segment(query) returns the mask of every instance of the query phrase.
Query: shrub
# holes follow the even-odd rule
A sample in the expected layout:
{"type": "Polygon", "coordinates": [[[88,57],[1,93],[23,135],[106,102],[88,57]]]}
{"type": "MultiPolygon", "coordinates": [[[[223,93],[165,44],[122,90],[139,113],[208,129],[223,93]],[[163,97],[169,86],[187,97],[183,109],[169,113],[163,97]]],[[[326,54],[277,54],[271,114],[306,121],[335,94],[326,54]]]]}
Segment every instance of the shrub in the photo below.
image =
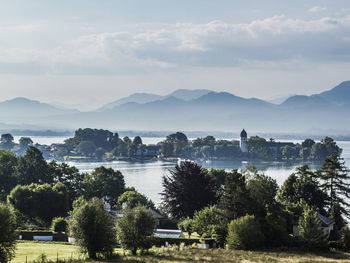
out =
{"type": "Polygon", "coordinates": [[[193,221],[190,217],[186,218],[182,220],[178,223],[178,228],[183,232],[187,232],[189,238],[190,238],[192,233],[193,233],[194,230],[193,221]]]}
{"type": "Polygon", "coordinates": [[[17,235],[15,229],[16,231],[16,226],[15,217],[13,213],[10,208],[5,205],[1,204],[0,205],[0,262],[3,263],[9,262],[14,256],[15,252],[16,243],[17,235]]]}
{"type": "Polygon", "coordinates": [[[53,232],[61,233],[65,232],[63,233],[67,232],[68,224],[66,220],[62,217],[57,217],[53,219],[51,228],[53,232]]]}
{"type": "Polygon", "coordinates": [[[132,209],[125,209],[123,217],[117,220],[117,224],[116,226],[117,230],[117,234],[118,240],[124,248],[131,250],[132,254],[136,254],[137,249],[148,249],[151,245],[151,238],[154,232],[155,225],[155,221],[151,213],[145,208],[140,206],[132,209]]]}
{"type": "Polygon", "coordinates": [[[202,238],[212,238],[216,241],[219,246],[223,247],[226,239],[227,233],[227,228],[228,222],[225,213],[225,211],[221,209],[214,206],[210,206],[212,207],[207,207],[195,213],[193,219],[192,223],[195,231],[200,234],[202,238]]]}
{"type": "Polygon", "coordinates": [[[113,220],[110,215],[106,212],[102,201],[96,198],[94,198],[84,204],[80,207],[74,209],[72,218],[69,224],[69,229],[71,234],[76,240],[76,242],[80,247],[82,251],[88,254],[89,258],[97,259],[97,255],[102,255],[106,258],[112,256],[113,249],[112,247],[115,240],[113,220]]]}
{"type": "Polygon", "coordinates": [[[264,243],[265,238],[261,230],[258,222],[255,217],[250,215],[245,216],[240,218],[232,221],[231,222],[228,227],[228,232],[227,243],[229,248],[234,249],[256,249],[262,247],[264,243]]]}

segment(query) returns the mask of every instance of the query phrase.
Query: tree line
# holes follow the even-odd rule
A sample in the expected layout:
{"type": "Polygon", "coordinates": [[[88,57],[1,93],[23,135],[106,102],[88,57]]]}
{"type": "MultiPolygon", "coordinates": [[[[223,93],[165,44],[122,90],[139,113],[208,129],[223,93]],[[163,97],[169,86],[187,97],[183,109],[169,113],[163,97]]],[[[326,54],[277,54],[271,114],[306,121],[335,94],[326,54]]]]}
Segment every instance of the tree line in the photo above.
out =
{"type": "MultiPolygon", "coordinates": [[[[131,139],[127,136],[120,138],[118,133],[114,133],[107,130],[86,128],[75,131],[74,137],[68,139],[62,144],[55,144],[50,147],[48,146],[36,144],[34,146],[42,151],[46,159],[54,159],[61,160],[66,157],[77,156],[99,159],[110,159],[122,157],[127,158],[148,158],[159,156],[166,158],[211,159],[255,159],[271,161],[275,160],[320,161],[324,161],[327,156],[333,155],[340,156],[341,150],[334,140],[329,137],[325,137],[321,142],[316,142],[311,139],[307,139],[301,143],[287,143],[277,142],[273,139],[267,140],[257,136],[250,137],[247,141],[247,146],[248,152],[242,152],[240,148],[239,141],[231,140],[223,140],[210,136],[189,140],[185,134],[181,132],[177,132],[169,135],[162,141],[154,145],[145,145],[139,135],[131,139]],[[152,153],[146,154],[146,149],[152,147],[152,153]]],[[[9,134],[2,134],[0,142],[0,149],[11,150],[18,155],[23,155],[29,146],[33,146],[33,141],[27,137],[22,137],[18,144],[14,143],[13,135],[9,134]]]]}

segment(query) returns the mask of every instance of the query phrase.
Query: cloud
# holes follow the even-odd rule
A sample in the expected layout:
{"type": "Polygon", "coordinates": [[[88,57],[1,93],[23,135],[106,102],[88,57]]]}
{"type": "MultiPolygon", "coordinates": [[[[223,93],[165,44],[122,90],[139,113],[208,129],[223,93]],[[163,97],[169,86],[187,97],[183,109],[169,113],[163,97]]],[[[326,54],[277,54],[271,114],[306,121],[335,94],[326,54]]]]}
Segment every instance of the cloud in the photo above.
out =
{"type": "Polygon", "coordinates": [[[316,6],[315,6],[311,8],[307,11],[314,13],[326,11],[327,9],[326,7],[316,6]]]}
{"type": "Polygon", "coordinates": [[[350,62],[350,48],[348,40],[350,35],[350,15],[339,18],[324,17],[312,20],[293,19],[281,15],[244,23],[229,23],[217,20],[202,24],[183,23],[155,25],[138,25],[132,30],[113,32],[99,32],[87,35],[82,35],[73,40],[65,42],[53,49],[34,49],[14,48],[0,49],[0,72],[16,71],[23,72],[38,72],[56,74],[122,74],[146,72],[152,72],[156,70],[173,70],[177,68],[196,67],[271,67],[294,65],[301,63],[309,63],[350,62]]]}

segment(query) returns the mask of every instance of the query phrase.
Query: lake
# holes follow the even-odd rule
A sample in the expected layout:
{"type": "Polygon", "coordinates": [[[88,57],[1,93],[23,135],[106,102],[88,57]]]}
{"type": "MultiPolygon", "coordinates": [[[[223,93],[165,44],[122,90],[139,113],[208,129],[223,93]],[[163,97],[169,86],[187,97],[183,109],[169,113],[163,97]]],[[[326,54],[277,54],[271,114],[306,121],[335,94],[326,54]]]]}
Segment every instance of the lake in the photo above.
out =
{"type": "MultiPolygon", "coordinates": [[[[127,186],[132,186],[145,195],[150,198],[156,203],[160,203],[160,196],[159,194],[162,190],[162,177],[168,173],[169,169],[171,169],[176,165],[171,162],[152,161],[154,162],[131,162],[115,161],[113,162],[102,162],[80,163],[69,162],[70,165],[75,165],[81,172],[89,172],[97,167],[102,166],[119,170],[123,173],[125,180],[127,186]]],[[[294,164],[290,165],[283,163],[257,162],[252,164],[258,168],[258,170],[275,179],[280,186],[295,169],[298,165],[294,164]]],[[[247,165],[246,163],[230,161],[215,161],[211,162],[204,162],[200,163],[203,167],[210,168],[220,168],[228,170],[235,169],[244,169],[247,165]]],[[[61,143],[68,137],[54,137],[32,136],[31,137],[34,143],[46,144],[61,143]]],[[[350,168],[350,141],[338,141],[337,143],[343,150],[343,157],[350,168]]],[[[154,144],[164,139],[165,138],[143,138],[143,143],[148,144],[154,144]]],[[[14,141],[18,141],[20,136],[16,136],[14,141]]],[[[316,169],[317,167],[313,165],[312,168],[316,169]]],[[[300,141],[292,141],[295,142],[302,142],[300,141]]]]}

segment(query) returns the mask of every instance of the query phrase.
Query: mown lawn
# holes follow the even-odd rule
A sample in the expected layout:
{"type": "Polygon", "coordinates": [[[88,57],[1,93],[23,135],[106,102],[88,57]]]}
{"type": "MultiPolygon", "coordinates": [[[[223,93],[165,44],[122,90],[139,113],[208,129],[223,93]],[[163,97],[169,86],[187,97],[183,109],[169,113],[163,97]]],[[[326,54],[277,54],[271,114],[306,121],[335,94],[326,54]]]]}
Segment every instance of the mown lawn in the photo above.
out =
{"type": "MultiPolygon", "coordinates": [[[[205,250],[190,248],[184,248],[173,247],[169,248],[152,248],[150,255],[136,256],[131,256],[120,249],[115,251],[119,255],[118,259],[107,261],[110,262],[125,262],[129,263],[146,262],[154,263],[159,262],[165,263],[186,262],[228,262],[237,263],[260,262],[264,263],[285,262],[296,262],[300,263],[319,262],[325,263],[326,262],[332,263],[339,262],[341,263],[350,262],[350,254],[346,253],[314,253],[292,252],[270,251],[233,251],[221,249],[205,250]]],[[[26,262],[26,255],[29,262],[36,259],[41,253],[45,253],[50,260],[56,260],[58,254],[60,259],[81,258],[85,257],[79,253],[77,246],[60,243],[27,242],[19,242],[16,257],[12,262],[19,263],[26,262]]],[[[88,262],[82,260],[74,262],[88,262]]],[[[95,261],[87,261],[91,263],[95,261]]]]}
{"type": "Polygon", "coordinates": [[[28,242],[22,241],[24,242],[18,242],[17,246],[16,255],[15,259],[10,262],[17,263],[22,263],[26,262],[26,257],[28,262],[32,261],[37,259],[40,254],[45,253],[49,259],[56,260],[58,255],[59,259],[77,258],[81,257],[81,256],[77,247],[73,245],[63,243],[43,242],[28,241],[28,242]]]}

